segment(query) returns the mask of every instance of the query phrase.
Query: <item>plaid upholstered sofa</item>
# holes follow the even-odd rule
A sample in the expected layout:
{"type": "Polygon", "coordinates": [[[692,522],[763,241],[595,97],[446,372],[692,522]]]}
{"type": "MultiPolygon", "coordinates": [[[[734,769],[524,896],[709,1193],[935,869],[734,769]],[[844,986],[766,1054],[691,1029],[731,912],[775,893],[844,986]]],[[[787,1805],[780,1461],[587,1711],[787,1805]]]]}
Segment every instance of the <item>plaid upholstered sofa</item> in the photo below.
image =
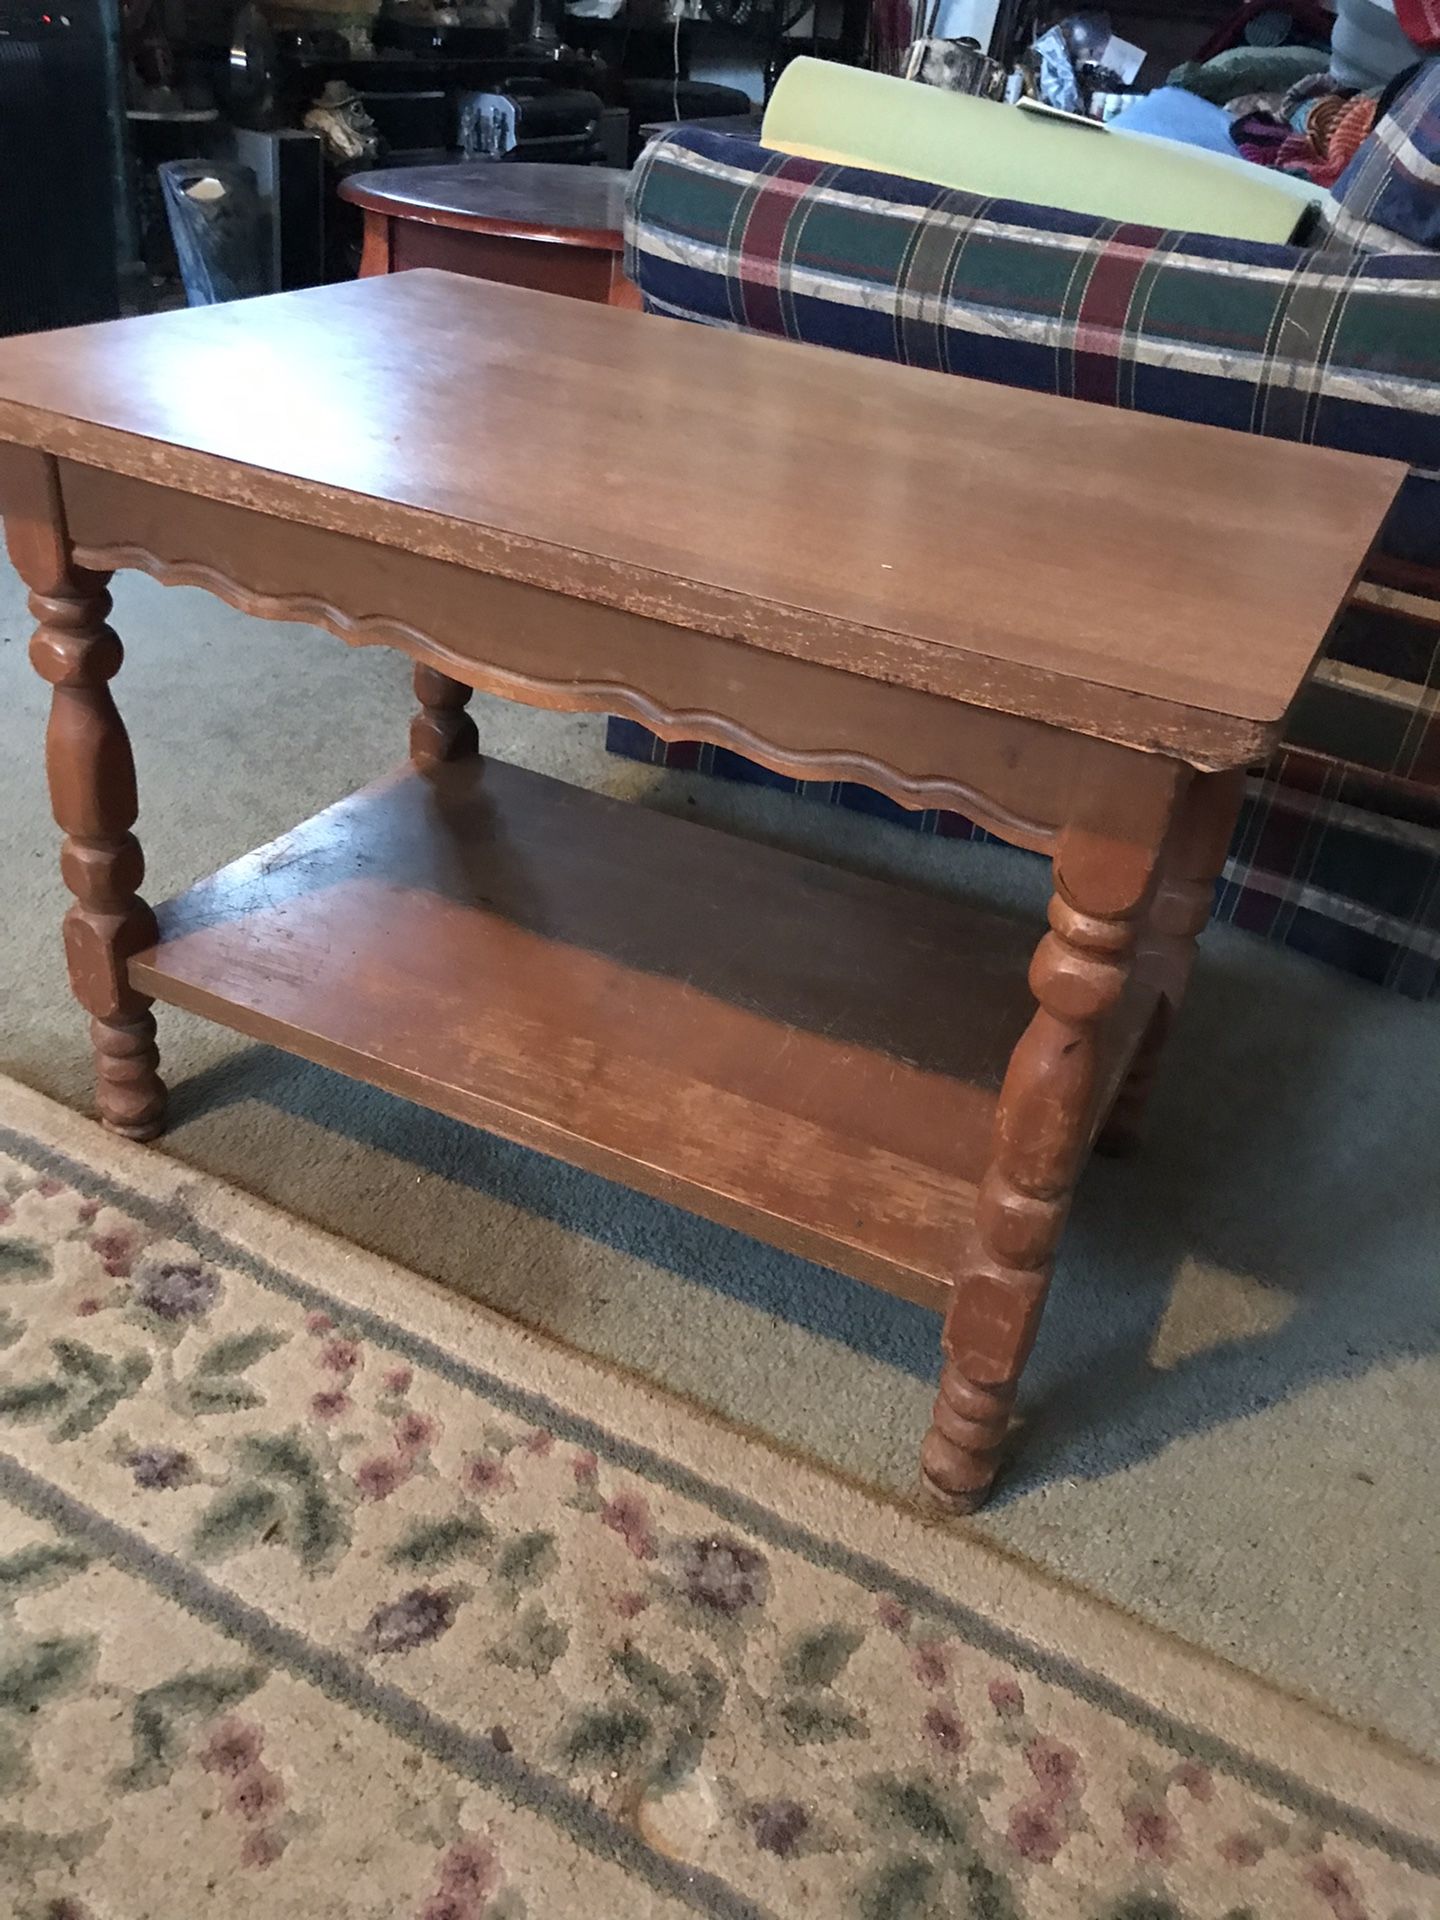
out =
{"type": "MultiPolygon", "coordinates": [[[[1285,747],[1254,775],[1216,907],[1226,920],[1417,999],[1440,993],[1440,254],[1307,251],[1131,227],[1024,204],[991,201],[882,174],[788,157],[721,132],[683,129],[661,138],[640,160],[631,190],[627,266],[651,312],[712,325],[749,329],[1084,400],[1403,459],[1412,470],[1372,565],[1289,723],[1285,747]]],[[[608,743],[615,752],[790,788],[961,838],[980,831],[957,815],[906,814],[872,792],[788,781],[712,745],[663,744],[633,722],[611,721],[608,743]]]]}

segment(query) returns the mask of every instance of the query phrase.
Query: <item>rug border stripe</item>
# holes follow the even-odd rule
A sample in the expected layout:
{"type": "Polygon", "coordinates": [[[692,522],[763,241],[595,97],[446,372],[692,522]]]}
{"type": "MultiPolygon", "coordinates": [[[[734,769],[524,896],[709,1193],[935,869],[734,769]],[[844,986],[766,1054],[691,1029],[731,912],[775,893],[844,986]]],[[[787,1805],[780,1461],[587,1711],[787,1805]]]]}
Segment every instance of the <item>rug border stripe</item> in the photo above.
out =
{"type": "Polygon", "coordinates": [[[715,1875],[671,1860],[557,1777],[498,1750],[487,1735],[467,1732],[394,1684],[380,1680],[338,1652],[317,1643],[91,1507],[4,1451],[0,1451],[0,1493],[28,1514],[93,1547],[111,1563],[144,1583],[184,1610],[349,1710],[360,1712],[474,1784],[492,1788],[555,1825],[582,1846],[694,1910],[718,1920],[774,1920],[769,1913],[715,1875]]]}

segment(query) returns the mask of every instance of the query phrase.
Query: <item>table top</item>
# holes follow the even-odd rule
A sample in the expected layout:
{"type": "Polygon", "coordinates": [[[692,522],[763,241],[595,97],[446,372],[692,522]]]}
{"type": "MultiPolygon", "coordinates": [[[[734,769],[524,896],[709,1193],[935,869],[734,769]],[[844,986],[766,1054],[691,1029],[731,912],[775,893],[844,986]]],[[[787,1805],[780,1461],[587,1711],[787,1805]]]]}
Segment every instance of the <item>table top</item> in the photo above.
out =
{"type": "Polygon", "coordinates": [[[1043,720],[1208,766],[1241,765],[1268,747],[1350,589],[1405,472],[1400,465],[1155,418],[426,270],[0,341],[0,438],[285,518],[332,529],[867,676],[1043,720]]]}
{"type": "Polygon", "coordinates": [[[630,177],[626,170],[545,163],[477,161],[432,166],[393,168],[351,175],[341,184],[341,196],[361,207],[400,218],[477,232],[619,251],[622,245],[625,197],[630,177]]]}

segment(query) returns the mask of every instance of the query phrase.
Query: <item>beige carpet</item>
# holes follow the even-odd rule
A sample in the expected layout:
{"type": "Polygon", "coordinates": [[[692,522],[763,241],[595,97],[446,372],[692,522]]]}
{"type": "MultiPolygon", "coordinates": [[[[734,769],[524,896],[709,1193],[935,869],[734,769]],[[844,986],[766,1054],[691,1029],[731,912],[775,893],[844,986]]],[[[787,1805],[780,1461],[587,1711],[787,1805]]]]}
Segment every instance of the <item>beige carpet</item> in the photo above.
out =
{"type": "Polygon", "coordinates": [[[0,1080],[0,1889],[17,1920],[299,1920],[508,1920],[677,1914],[851,1920],[1307,1920],[1420,1916],[1440,1902],[1440,1773],[1048,1581],[961,1530],[927,1525],[458,1299],[0,1080]]]}
{"type": "MultiPolygon", "coordinates": [[[[1434,1107],[1440,1079],[1440,1008],[1404,1004],[1221,929],[1212,935],[1156,1104],[1152,1147],[1132,1166],[1097,1165],[1087,1176],[1024,1397],[1026,1449],[975,1529],[1169,1629],[1417,1746],[1440,1751],[1433,1602],[1440,1583],[1433,1473],[1440,1450],[1440,1204],[1434,1107]]],[[[934,1387],[936,1326],[931,1317],[767,1249],[161,1009],[162,1045],[178,1098],[164,1150],[596,1355],[618,1361],[876,1485],[906,1491],[934,1387]]],[[[403,662],[297,628],[250,622],[204,596],[129,577],[118,583],[117,624],[130,650],[116,689],[137,741],[145,841],[157,898],[357,787],[401,756],[410,703],[403,662]]],[[[82,1109],[90,1098],[84,1023],[66,994],[56,932],[64,902],[40,770],[44,690],[23,660],[27,624],[14,578],[0,568],[0,1068],[82,1109]]],[[[1041,865],[1002,850],[941,845],[812,806],[620,763],[603,754],[599,723],[476,702],[484,747],[562,776],[1037,912],[1041,865]]]]}

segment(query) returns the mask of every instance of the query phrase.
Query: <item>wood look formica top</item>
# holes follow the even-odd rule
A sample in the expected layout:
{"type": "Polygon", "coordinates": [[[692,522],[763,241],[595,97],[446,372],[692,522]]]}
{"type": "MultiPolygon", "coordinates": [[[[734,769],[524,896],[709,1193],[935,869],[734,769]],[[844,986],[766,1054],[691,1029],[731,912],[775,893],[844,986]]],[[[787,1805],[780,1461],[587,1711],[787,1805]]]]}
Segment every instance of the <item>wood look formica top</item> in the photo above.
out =
{"type": "Polygon", "coordinates": [[[1401,465],[1200,427],[424,270],[311,290],[0,341],[0,438],[270,514],[330,528],[861,674],[1040,719],[1212,767],[1245,763],[1268,748],[1369,551],[1404,473],[1401,465]]]}
{"type": "Polygon", "coordinates": [[[625,202],[630,176],[627,170],[546,163],[471,161],[424,167],[391,168],[350,175],[339,188],[342,197],[358,206],[396,218],[490,234],[620,251],[625,202]]]}

